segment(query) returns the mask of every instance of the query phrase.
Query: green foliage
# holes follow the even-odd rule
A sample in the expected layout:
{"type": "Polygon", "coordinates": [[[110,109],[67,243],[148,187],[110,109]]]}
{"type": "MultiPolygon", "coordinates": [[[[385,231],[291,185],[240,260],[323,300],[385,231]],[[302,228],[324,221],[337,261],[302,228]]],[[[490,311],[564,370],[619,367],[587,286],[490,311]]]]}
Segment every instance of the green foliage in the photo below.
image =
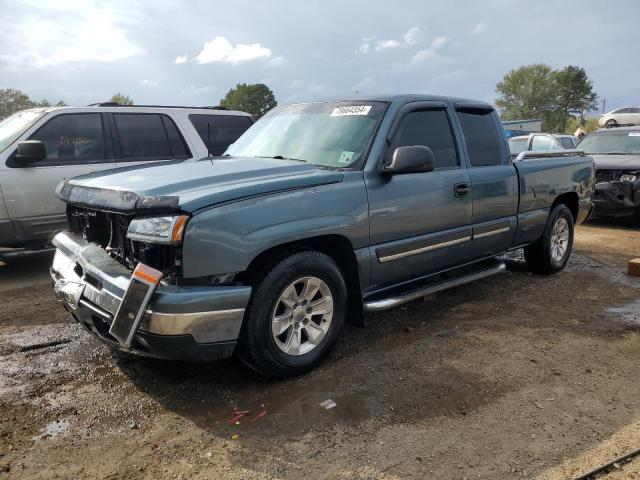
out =
{"type": "Polygon", "coordinates": [[[129,106],[134,105],[134,102],[132,98],[127,95],[118,92],[113,95],[109,101],[117,103],[122,106],[129,106]]]}
{"type": "MultiPolygon", "coordinates": [[[[581,120],[580,118],[572,116],[568,118],[566,126],[564,133],[569,134],[574,134],[577,129],[581,124],[581,120]]],[[[598,129],[598,117],[590,117],[583,120],[585,121],[583,126],[587,131],[589,133],[598,129]]]]}
{"type": "Polygon", "coordinates": [[[597,107],[597,95],[593,90],[593,85],[583,68],[573,66],[569,66],[558,71],[545,64],[524,65],[508,72],[496,86],[496,92],[500,95],[495,104],[501,111],[503,120],[529,119],[538,118],[543,119],[543,130],[553,132],[564,132],[567,127],[568,120],[573,114],[581,115],[597,107]]]}
{"type": "MultiPolygon", "coordinates": [[[[51,103],[45,99],[38,101],[32,101],[26,94],[19,90],[10,88],[8,89],[0,89],[0,121],[19,111],[26,109],[37,107],[47,107],[51,106],[51,103]]],[[[66,104],[61,100],[54,106],[65,106],[66,104]]]]}
{"type": "Polygon", "coordinates": [[[246,84],[242,83],[233,88],[228,91],[224,99],[220,100],[220,105],[235,110],[247,112],[251,114],[257,119],[264,115],[264,114],[277,105],[273,92],[264,84],[246,84]]]}

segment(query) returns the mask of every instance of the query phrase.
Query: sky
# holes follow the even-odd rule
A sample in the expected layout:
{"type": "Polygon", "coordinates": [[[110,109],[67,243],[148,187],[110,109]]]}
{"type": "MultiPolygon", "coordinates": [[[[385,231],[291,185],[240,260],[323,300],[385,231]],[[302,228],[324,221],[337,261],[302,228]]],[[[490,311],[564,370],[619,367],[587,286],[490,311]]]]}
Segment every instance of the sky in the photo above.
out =
{"type": "Polygon", "coordinates": [[[640,106],[640,27],[640,0],[571,0],[426,0],[364,1],[204,0],[178,1],[167,0],[77,1],[0,0],[0,88],[19,88],[35,100],[46,99],[78,106],[108,100],[115,91],[130,95],[137,104],[216,105],[236,83],[265,83],[272,89],[279,103],[381,93],[427,93],[458,96],[495,102],[495,84],[512,68],[541,61],[557,68],[575,64],[585,68],[601,98],[606,98],[606,111],[623,106],[640,106]]]}

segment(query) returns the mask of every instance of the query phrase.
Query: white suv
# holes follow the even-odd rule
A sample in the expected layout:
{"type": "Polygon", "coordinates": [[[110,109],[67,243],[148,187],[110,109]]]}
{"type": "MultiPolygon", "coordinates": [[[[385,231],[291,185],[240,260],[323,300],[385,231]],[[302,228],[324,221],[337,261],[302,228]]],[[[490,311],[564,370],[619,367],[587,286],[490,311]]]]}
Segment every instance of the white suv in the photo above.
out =
{"type": "Polygon", "coordinates": [[[184,160],[222,154],[255,120],[250,114],[216,107],[119,106],[111,103],[82,107],[57,107],[32,109],[19,112],[0,122],[0,247],[36,249],[43,247],[48,241],[51,233],[66,226],[65,205],[55,195],[54,191],[60,180],[90,172],[152,161],[184,160]]]}

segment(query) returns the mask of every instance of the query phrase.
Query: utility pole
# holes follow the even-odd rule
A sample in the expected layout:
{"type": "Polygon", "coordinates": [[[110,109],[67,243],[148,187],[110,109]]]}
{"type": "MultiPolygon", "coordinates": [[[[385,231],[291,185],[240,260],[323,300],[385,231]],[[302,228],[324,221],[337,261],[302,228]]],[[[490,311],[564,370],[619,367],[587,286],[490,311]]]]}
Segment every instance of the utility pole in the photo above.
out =
{"type": "Polygon", "coordinates": [[[606,113],[605,112],[606,104],[606,98],[603,98],[602,105],[602,114],[606,113]]]}

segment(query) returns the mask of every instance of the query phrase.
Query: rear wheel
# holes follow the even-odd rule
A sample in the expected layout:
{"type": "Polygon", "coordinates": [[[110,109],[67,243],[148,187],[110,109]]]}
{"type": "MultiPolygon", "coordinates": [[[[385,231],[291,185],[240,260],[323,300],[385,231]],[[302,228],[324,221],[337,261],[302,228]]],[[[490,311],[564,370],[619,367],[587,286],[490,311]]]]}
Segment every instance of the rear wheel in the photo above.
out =
{"type": "Polygon", "coordinates": [[[318,364],[331,350],[345,321],[347,302],[347,288],[341,272],[334,260],[321,252],[313,251],[304,251],[292,255],[274,264],[256,278],[253,294],[245,318],[239,346],[239,357],[253,369],[268,377],[285,377],[304,373],[318,364]]]}
{"type": "Polygon", "coordinates": [[[527,263],[531,269],[537,273],[544,274],[551,274],[556,273],[564,268],[570,256],[572,248],[574,233],[574,222],[572,213],[566,205],[562,204],[558,204],[551,211],[542,236],[536,243],[525,247],[524,252],[527,263]]]}

